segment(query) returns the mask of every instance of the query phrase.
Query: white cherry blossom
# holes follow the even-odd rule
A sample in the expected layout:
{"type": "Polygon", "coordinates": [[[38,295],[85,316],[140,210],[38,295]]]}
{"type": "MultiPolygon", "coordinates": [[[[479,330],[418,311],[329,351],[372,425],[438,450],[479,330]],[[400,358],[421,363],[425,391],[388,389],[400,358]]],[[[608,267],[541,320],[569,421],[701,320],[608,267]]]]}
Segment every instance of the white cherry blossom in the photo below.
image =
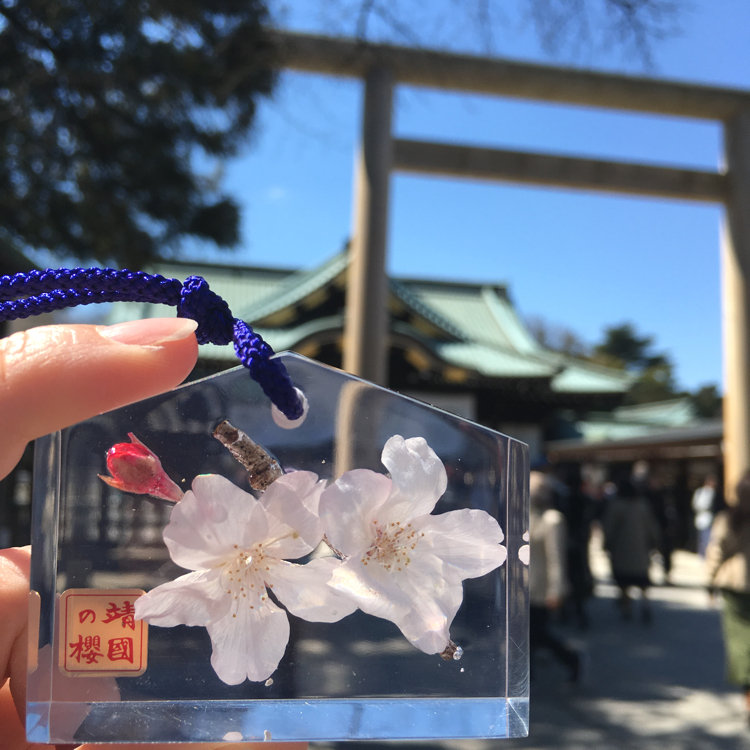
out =
{"type": "Polygon", "coordinates": [[[323,533],[317,507],[324,484],[311,472],[296,471],[280,477],[257,499],[219,475],[202,475],[195,478],[190,489],[173,509],[170,521],[163,533],[172,561],[191,572],[151,590],[135,602],[136,617],[158,626],[169,627],[177,625],[206,626],[212,642],[211,664],[222,682],[237,685],[245,680],[264,681],[275,671],[289,641],[288,615],[268,595],[269,588],[292,614],[312,621],[333,622],[354,611],[356,605],[325,585],[338,561],[334,558],[316,559],[303,566],[289,561],[309,554],[321,541],[323,533]]]}
{"type": "Polygon", "coordinates": [[[463,598],[463,579],[482,576],[503,564],[507,553],[501,543],[504,537],[497,521],[483,510],[463,509],[435,515],[430,514],[447,487],[446,471],[441,461],[423,438],[395,435],[386,442],[381,459],[391,477],[365,469],[347,471],[324,491],[320,500],[320,516],[326,531],[326,539],[344,558],[344,562],[332,570],[329,585],[354,600],[364,612],[393,621],[413,645],[426,653],[451,653],[450,626],[463,598]]]}

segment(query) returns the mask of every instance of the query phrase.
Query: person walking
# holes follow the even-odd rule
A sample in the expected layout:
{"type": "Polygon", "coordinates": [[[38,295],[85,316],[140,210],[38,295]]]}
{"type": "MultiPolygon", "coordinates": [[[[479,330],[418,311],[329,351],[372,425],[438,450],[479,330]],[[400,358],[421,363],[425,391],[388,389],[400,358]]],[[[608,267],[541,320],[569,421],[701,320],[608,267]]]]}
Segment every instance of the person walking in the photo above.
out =
{"type": "Polygon", "coordinates": [[[529,528],[531,555],[529,578],[530,600],[530,647],[532,663],[532,677],[535,670],[535,657],[540,649],[547,649],[567,668],[569,680],[575,684],[581,679],[582,659],[578,651],[570,646],[553,631],[551,620],[553,615],[562,605],[569,590],[566,567],[567,545],[567,529],[564,515],[555,506],[555,492],[550,478],[540,471],[532,471],[530,475],[530,524],[529,528]]]}
{"type": "Polygon", "coordinates": [[[649,573],[651,552],[658,548],[660,540],[660,529],[649,502],[627,478],[617,484],[617,494],[608,501],[603,524],[605,547],[609,554],[613,577],[620,590],[619,606],[623,619],[630,619],[632,615],[632,603],[629,589],[638,588],[641,594],[641,619],[646,624],[650,623],[652,617],[647,594],[651,583],[649,573]]]}
{"type": "Polygon", "coordinates": [[[714,518],[714,511],[716,506],[717,484],[716,477],[711,474],[706,476],[703,484],[694,491],[691,503],[694,516],[694,525],[696,530],[698,553],[705,558],[706,550],[714,518]]]}
{"type": "Polygon", "coordinates": [[[590,624],[586,608],[587,600],[593,595],[594,585],[589,558],[589,547],[591,535],[591,525],[594,513],[593,500],[585,491],[580,466],[569,467],[565,475],[566,501],[562,510],[565,517],[567,532],[567,574],[569,585],[569,594],[565,604],[564,617],[571,611],[581,631],[587,629],[590,624]]]}
{"type": "Polygon", "coordinates": [[[674,551],[677,514],[672,497],[666,489],[652,474],[648,462],[644,460],[637,460],[631,470],[628,486],[633,488],[635,494],[648,503],[658,531],[658,540],[656,550],[660,554],[665,583],[669,583],[672,567],[672,556],[674,551]]]}
{"type": "Polygon", "coordinates": [[[740,687],[744,693],[746,720],[750,728],[750,470],[743,475],[736,487],[736,504],[717,515],[713,524],[706,552],[706,563],[710,591],[720,590],[722,602],[722,626],[724,637],[728,681],[740,687]]]}

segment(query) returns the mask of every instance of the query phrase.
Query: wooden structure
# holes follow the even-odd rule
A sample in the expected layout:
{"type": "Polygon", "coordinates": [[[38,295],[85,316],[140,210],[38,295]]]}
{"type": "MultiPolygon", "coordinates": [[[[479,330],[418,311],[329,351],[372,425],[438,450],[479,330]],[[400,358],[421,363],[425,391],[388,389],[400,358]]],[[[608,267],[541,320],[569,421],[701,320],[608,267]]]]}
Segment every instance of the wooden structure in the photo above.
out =
{"type": "Polygon", "coordinates": [[[732,487],[739,475],[750,466],[750,92],[676,82],[552,67],[388,45],[372,45],[360,41],[278,32],[281,68],[363,79],[365,86],[363,124],[356,182],[351,283],[347,314],[345,369],[377,382],[385,382],[386,280],[385,270],[389,177],[396,170],[719,203],[726,209],[722,242],[725,384],[724,414],[726,487],[732,487]],[[711,120],[723,124],[725,163],[720,171],[691,170],[641,164],[396,139],[390,130],[394,87],[400,84],[711,120]]]}

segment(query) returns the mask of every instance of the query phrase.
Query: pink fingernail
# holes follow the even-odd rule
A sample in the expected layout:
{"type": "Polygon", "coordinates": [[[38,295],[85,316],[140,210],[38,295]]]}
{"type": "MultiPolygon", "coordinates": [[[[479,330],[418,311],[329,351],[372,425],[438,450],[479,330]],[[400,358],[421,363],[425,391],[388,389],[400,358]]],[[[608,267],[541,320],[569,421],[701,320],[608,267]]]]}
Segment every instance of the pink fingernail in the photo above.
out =
{"type": "Polygon", "coordinates": [[[196,331],[198,325],[195,320],[184,318],[150,318],[141,320],[132,321],[99,328],[99,333],[105,337],[124,344],[146,346],[156,346],[183,339],[196,331]]]}

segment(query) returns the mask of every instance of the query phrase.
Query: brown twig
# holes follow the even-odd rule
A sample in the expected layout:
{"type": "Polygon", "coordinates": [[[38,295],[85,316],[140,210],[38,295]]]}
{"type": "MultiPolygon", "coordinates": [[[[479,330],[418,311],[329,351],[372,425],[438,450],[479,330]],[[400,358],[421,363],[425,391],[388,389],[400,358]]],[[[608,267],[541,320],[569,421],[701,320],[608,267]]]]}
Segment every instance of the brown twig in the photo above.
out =
{"type": "Polygon", "coordinates": [[[284,473],[279,464],[266,450],[256,443],[246,434],[234,426],[227,420],[223,420],[214,430],[213,437],[217,439],[248,472],[250,487],[261,492],[284,473]]]}

